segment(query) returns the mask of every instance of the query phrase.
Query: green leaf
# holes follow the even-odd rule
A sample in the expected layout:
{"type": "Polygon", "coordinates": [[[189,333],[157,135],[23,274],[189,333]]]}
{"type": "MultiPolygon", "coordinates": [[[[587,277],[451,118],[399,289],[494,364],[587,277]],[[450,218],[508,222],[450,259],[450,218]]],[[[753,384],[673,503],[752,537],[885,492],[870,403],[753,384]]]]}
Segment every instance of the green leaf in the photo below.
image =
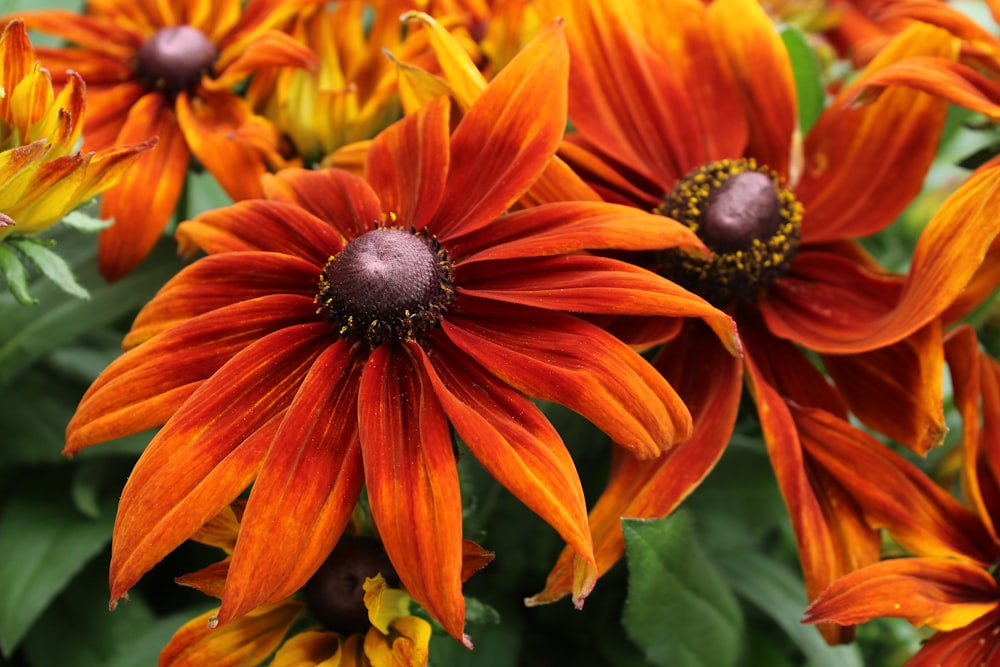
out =
{"type": "Polygon", "coordinates": [[[110,226],[113,222],[89,214],[80,210],[69,212],[60,222],[76,230],[88,233],[95,233],[104,230],[110,226]]]}
{"type": "Polygon", "coordinates": [[[39,301],[29,295],[27,284],[27,274],[19,256],[4,244],[0,243],[0,268],[9,291],[19,305],[36,305],[39,301]]]}
{"type": "Polygon", "coordinates": [[[667,667],[730,667],[736,663],[741,649],[744,621],[738,602],[698,542],[688,514],[682,511],[660,520],[622,520],[629,574],[628,593],[622,619],[627,635],[642,649],[653,664],[667,667]]]}
{"type": "Polygon", "coordinates": [[[7,240],[32,263],[42,274],[63,291],[78,298],[89,299],[90,295],[88,291],[78,283],[69,266],[66,262],[58,253],[51,249],[52,242],[47,243],[35,238],[27,237],[12,237],[7,240]]]}
{"type": "Polygon", "coordinates": [[[67,491],[70,470],[66,467],[46,468],[21,479],[0,513],[0,605],[0,653],[9,657],[39,616],[66,585],[110,540],[114,516],[114,496],[106,498],[99,518],[92,519],[82,515],[76,508],[67,491]]]}
{"type": "Polygon", "coordinates": [[[780,28],[780,35],[791,60],[798,98],[800,128],[803,134],[807,133],[821,113],[825,104],[825,95],[821,75],[820,63],[815,53],[808,43],[806,35],[797,27],[786,25],[780,28]]]}
{"type": "Polygon", "coordinates": [[[44,369],[40,368],[18,380],[17,391],[4,391],[4,409],[0,411],[0,433],[4,434],[0,450],[0,468],[22,464],[59,463],[66,462],[61,452],[65,444],[65,428],[85,387],[68,381],[44,369]]]}
{"type": "Polygon", "coordinates": [[[71,234],[64,240],[59,241],[64,255],[83,286],[91,292],[91,299],[87,301],[69,298],[47,280],[31,287],[42,302],[33,309],[25,309],[0,295],[0,385],[10,382],[39,359],[72,342],[85,333],[103,328],[138,310],[183,265],[176,255],[176,244],[171,240],[163,241],[135,271],[119,281],[109,284],[98,273],[96,263],[96,240],[91,236],[71,234]]]}
{"type": "Polygon", "coordinates": [[[827,644],[814,626],[801,624],[803,612],[807,605],[806,594],[800,576],[785,564],[771,559],[756,551],[742,549],[717,556],[715,560],[726,579],[738,595],[754,605],[777,623],[805,655],[811,667],[862,667],[863,661],[856,645],[847,645],[832,647],[827,644]]]}

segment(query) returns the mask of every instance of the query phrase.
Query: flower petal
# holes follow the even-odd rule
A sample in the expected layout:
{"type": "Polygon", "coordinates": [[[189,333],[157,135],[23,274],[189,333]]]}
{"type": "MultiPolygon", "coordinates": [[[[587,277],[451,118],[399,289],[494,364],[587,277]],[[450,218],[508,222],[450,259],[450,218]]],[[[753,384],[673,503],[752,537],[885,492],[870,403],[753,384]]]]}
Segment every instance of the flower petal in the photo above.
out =
{"type": "Polygon", "coordinates": [[[383,208],[381,202],[370,185],[362,178],[338,169],[286,169],[274,175],[265,175],[262,180],[265,195],[268,199],[296,204],[320,219],[326,221],[339,230],[344,237],[353,238],[373,228],[374,223],[382,220],[383,208]]]}
{"type": "Polygon", "coordinates": [[[896,343],[872,351],[846,355],[822,355],[824,367],[836,383],[852,412],[867,425],[921,455],[942,444],[948,429],[944,417],[942,377],[944,360],[939,321],[934,320],[913,334],[896,343]]]}
{"type": "Polygon", "coordinates": [[[364,481],[356,423],[358,386],[361,368],[357,344],[342,342],[330,346],[315,359],[284,416],[249,496],[218,617],[220,625],[240,617],[257,606],[289,597],[302,587],[325,560],[338,541],[354,509],[364,481]]]}
{"type": "Polygon", "coordinates": [[[952,630],[965,626],[998,607],[998,585],[986,570],[971,563],[945,558],[900,558],[879,562],[853,572],[833,583],[806,611],[806,622],[832,622],[842,624],[857,624],[879,617],[905,618],[917,627],[927,625],[938,630],[952,630]]]}
{"type": "Polygon", "coordinates": [[[947,101],[905,87],[886,90],[874,103],[860,107],[847,106],[853,87],[861,87],[871,74],[893,63],[915,55],[956,56],[957,41],[941,29],[925,25],[913,25],[886,46],[858,79],[829,105],[806,136],[804,173],[794,192],[805,208],[801,239],[806,243],[870,235],[891,223],[919,192],[936,153],[947,110],[947,101]],[[895,165],[892,170],[883,165],[895,165]]]}
{"type": "Polygon", "coordinates": [[[927,667],[979,665],[990,665],[1000,653],[1000,642],[997,631],[1000,626],[1000,611],[993,610],[965,627],[949,632],[940,632],[928,640],[917,654],[908,661],[907,667],[927,667]]]}
{"type": "Polygon", "coordinates": [[[586,501],[575,465],[558,433],[534,403],[522,394],[486,372],[472,359],[441,337],[430,356],[415,344],[410,346],[411,354],[421,362],[452,424],[476,458],[493,477],[557,531],[575,552],[571,590],[576,606],[580,607],[596,582],[596,568],[587,517],[586,501]]]}
{"type": "Polygon", "coordinates": [[[371,142],[365,165],[366,178],[379,198],[386,213],[395,214],[396,218],[392,223],[401,227],[421,230],[435,214],[444,194],[449,167],[449,98],[440,97],[429,105],[385,129],[371,142]]]}
{"type": "Polygon", "coordinates": [[[426,373],[420,365],[394,343],[387,343],[373,350],[362,374],[358,410],[365,476],[373,519],[388,555],[406,591],[445,627],[452,636],[471,647],[471,642],[464,632],[465,603],[461,588],[462,556],[461,500],[456,466],[447,419],[426,373]]]}
{"type": "Polygon", "coordinates": [[[112,600],[116,600],[155,564],[207,522],[247,487],[257,473],[277,426],[277,418],[288,406],[291,396],[320,350],[329,342],[329,327],[324,323],[293,326],[274,333],[245,348],[199,387],[151,441],[135,466],[121,495],[112,543],[111,580],[112,600]]]}
{"type": "Polygon", "coordinates": [[[569,58],[560,22],[552,22],[499,73],[460,121],[451,138],[450,169],[444,197],[437,215],[435,233],[444,241],[456,234],[469,232],[496,218],[522,196],[538,178],[562,139],[566,118],[566,86],[569,58]]]}
{"type": "Polygon", "coordinates": [[[527,395],[561,404],[583,415],[614,440],[641,458],[653,458],[690,435],[692,425],[689,411],[668,383],[638,354],[606,332],[577,318],[559,313],[488,302],[465,295],[461,308],[449,312],[442,324],[443,330],[455,344],[495,375],[527,395]]]}
{"type": "MultiPolygon", "coordinates": [[[[607,485],[590,512],[590,526],[594,536],[598,573],[602,575],[618,561],[624,552],[624,540],[621,528],[621,517],[640,518],[657,518],[669,515],[714,466],[730,439],[742,393],[742,364],[709,337],[702,326],[690,322],[678,338],[663,347],[654,364],[678,390],[694,417],[693,436],[656,459],[641,461],[624,453],[620,454],[607,485]]],[[[571,566],[573,550],[566,547],[547,578],[545,589],[528,600],[528,605],[554,602],[571,591],[571,566]]]]}

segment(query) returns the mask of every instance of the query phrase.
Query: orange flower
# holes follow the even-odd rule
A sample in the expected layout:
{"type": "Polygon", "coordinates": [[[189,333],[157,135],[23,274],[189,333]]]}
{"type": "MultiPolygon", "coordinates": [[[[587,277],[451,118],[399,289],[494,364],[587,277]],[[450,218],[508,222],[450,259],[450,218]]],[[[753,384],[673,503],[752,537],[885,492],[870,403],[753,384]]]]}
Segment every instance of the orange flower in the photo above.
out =
{"type": "Polygon", "coordinates": [[[99,265],[104,277],[113,280],[125,275],[147,255],[175,211],[192,155],[209,170],[234,200],[261,195],[258,178],[266,169],[262,151],[231,137],[243,124],[261,122],[231,89],[258,69],[274,66],[308,66],[316,62],[308,48],[273,28],[310,0],[251,0],[245,8],[240,0],[223,0],[206,4],[197,0],[137,3],[132,0],[91,0],[84,15],[58,9],[23,13],[25,26],[66,39],[73,46],[37,49],[41,62],[52,70],[55,83],[69,85],[73,75],[61,74],[65,69],[78,72],[88,84],[89,121],[83,147],[98,150],[159,136],[159,147],[145,155],[120,183],[102,196],[101,217],[113,218],[116,223],[100,234],[99,265]]]}
{"type": "Polygon", "coordinates": [[[444,97],[388,128],[371,142],[364,179],[343,171],[286,170],[265,179],[267,200],[248,200],[180,224],[181,248],[210,253],[178,274],[141,312],[125,342],[130,349],[94,382],[68,427],[68,451],[164,423],[131,474],[119,505],[111,567],[112,596],[116,600],[153,565],[253,482],[218,618],[222,624],[298,589],[329,553],[365,484],[375,525],[404,588],[456,638],[463,638],[461,500],[449,421],[484,468],[560,533],[574,551],[572,594],[579,605],[594,585],[594,561],[582,489],[571,459],[558,434],[528,396],[567,405],[641,457],[654,457],[690,434],[690,414],[665,379],[625,344],[573,313],[620,313],[704,318],[736,353],[731,319],[700,298],[636,266],[579,252],[585,249],[704,248],[689,230],[633,208],[605,203],[567,202],[503,214],[538,178],[563,138],[569,57],[559,22],[552,24],[500,73],[450,132],[450,101],[444,97]]]}
{"type": "MultiPolygon", "coordinates": [[[[878,539],[803,448],[792,404],[818,408],[843,419],[851,412],[872,427],[921,453],[941,442],[945,429],[940,397],[943,362],[938,317],[970,280],[998,227],[983,207],[966,208],[960,197],[936,215],[920,239],[908,277],[888,275],[854,240],[886,228],[919,191],[935,153],[947,106],[942,100],[907,89],[891,89],[871,105],[853,109],[843,102],[877,70],[918,53],[955,58],[957,41],[935,27],[914,26],[888,46],[863,74],[826,109],[801,144],[791,64],[777,32],[756,1],[734,0],[661,2],[654,10],[621,3],[555,0],[546,9],[566,17],[571,54],[570,118],[577,131],[559,153],[606,199],[675,217],[691,226],[714,253],[709,261],[670,251],[635,258],[733,313],[746,348],[744,371],[753,394],[776,474],[794,525],[810,597],[847,570],[878,557],[878,539]],[[812,365],[805,351],[817,352],[836,387],[812,365]]],[[[648,344],[672,338],[657,363],[678,387],[718,386],[727,392],[703,403],[705,430],[685,457],[684,447],[652,464],[630,461],[617,468],[606,491],[591,513],[600,572],[611,566],[624,551],[616,516],[659,516],[672,510],[713,466],[729,438],[741,387],[722,350],[684,330],[699,325],[674,321],[661,328],[608,325],[634,344],[648,344]],[[696,348],[704,361],[668,368],[696,348]]],[[[536,602],[546,602],[567,593],[565,553],[536,602]]]]}
{"type": "Polygon", "coordinates": [[[6,24],[0,37],[0,185],[0,240],[12,233],[33,234],[53,225],[72,210],[113,185],[138,158],[156,142],[150,140],[126,146],[83,154],[75,147],[83,129],[86,92],[83,80],[74,72],[65,72],[67,84],[57,97],[54,93],[49,72],[38,63],[22,21],[16,20],[6,24]]]}
{"type": "Polygon", "coordinates": [[[876,617],[898,617],[939,630],[906,665],[911,667],[924,666],[958,667],[993,664],[1000,653],[1000,593],[994,571],[1000,555],[1000,474],[998,453],[1000,426],[1000,363],[978,350],[975,334],[969,327],[961,327],[948,338],[948,360],[951,367],[956,403],[964,419],[962,488],[971,510],[960,504],[903,458],[894,460],[895,479],[880,478],[893,495],[885,499],[880,522],[915,556],[885,560],[858,570],[834,582],[808,607],[807,622],[818,623],[858,624],[876,617]]]}

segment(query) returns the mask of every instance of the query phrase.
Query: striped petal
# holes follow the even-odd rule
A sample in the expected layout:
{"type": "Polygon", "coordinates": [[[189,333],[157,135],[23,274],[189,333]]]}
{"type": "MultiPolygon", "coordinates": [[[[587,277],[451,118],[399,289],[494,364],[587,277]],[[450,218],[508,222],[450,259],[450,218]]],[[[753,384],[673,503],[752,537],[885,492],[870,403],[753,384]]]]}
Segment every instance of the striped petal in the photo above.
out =
{"type": "Polygon", "coordinates": [[[363,179],[347,172],[335,169],[285,169],[274,175],[266,175],[262,181],[265,195],[268,199],[296,204],[315,216],[334,226],[345,238],[354,238],[372,229],[374,224],[383,219],[383,206],[371,185],[363,179]]]}
{"type": "Polygon", "coordinates": [[[356,346],[341,342],[326,349],[311,365],[279,427],[251,491],[243,518],[218,618],[220,625],[242,616],[255,607],[287,598],[301,588],[329,555],[339,539],[356,505],[364,480],[356,423],[358,387],[361,366],[356,346]]]}
{"type": "Polygon", "coordinates": [[[530,399],[481,369],[477,363],[442,337],[429,356],[417,345],[410,345],[411,354],[421,362],[452,424],[476,458],[493,477],[557,531],[573,551],[570,587],[576,607],[580,607],[596,582],[596,568],[587,517],[586,502],[574,462],[556,430],[530,399]]]}
{"type": "Polygon", "coordinates": [[[930,638],[916,655],[908,661],[907,667],[935,667],[948,666],[963,667],[967,665],[991,665],[1000,655],[1000,634],[997,630],[1000,625],[1000,611],[995,609],[963,628],[949,632],[941,632],[930,638]]]}
{"type": "Polygon", "coordinates": [[[369,358],[361,378],[358,415],[366,482],[373,520],[388,554],[406,591],[445,627],[447,632],[471,648],[471,641],[464,633],[465,603],[461,588],[462,558],[462,509],[457,470],[446,416],[423,367],[402,349],[391,343],[376,348],[369,358]]]}
{"type": "Polygon", "coordinates": [[[561,404],[583,415],[614,440],[641,458],[653,458],[690,435],[692,426],[689,411],[668,383],[634,351],[606,332],[577,318],[559,313],[487,302],[469,297],[442,322],[442,329],[456,345],[501,379],[527,395],[561,404]]]}

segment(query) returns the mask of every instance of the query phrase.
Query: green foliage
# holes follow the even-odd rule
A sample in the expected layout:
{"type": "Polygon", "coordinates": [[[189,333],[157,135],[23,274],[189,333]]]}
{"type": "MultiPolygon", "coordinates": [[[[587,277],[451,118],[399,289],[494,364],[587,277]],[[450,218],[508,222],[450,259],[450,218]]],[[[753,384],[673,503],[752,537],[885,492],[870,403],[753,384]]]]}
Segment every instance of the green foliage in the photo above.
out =
{"type": "Polygon", "coordinates": [[[796,26],[781,26],[780,35],[791,61],[798,99],[799,125],[804,136],[816,121],[825,106],[825,94],[820,63],[805,34],[796,26]]]}
{"type": "Polygon", "coordinates": [[[628,597],[624,609],[622,621],[630,638],[641,647],[652,664],[664,667],[733,667],[739,658],[744,630],[744,618],[735,597],[698,542],[690,516],[682,511],[662,520],[622,520],[630,576],[628,597]]]}

